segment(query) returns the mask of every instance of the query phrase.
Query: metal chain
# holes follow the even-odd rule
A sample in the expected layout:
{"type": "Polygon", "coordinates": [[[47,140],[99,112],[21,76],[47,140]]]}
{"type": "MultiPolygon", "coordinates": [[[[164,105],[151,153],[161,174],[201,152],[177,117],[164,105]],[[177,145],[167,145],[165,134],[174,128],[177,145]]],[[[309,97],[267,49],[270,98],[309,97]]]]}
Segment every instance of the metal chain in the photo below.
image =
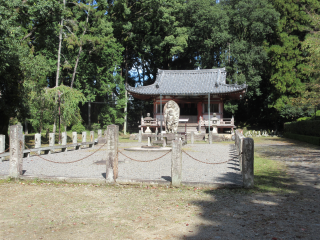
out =
{"type": "Polygon", "coordinates": [[[8,147],[5,151],[0,153],[1,154],[7,152],[8,149],[9,151],[10,147],[8,147]]]}
{"type": "Polygon", "coordinates": [[[155,159],[144,161],[139,160],[131,158],[123,153],[122,151],[118,151],[119,153],[133,161],[142,162],[150,162],[155,161],[165,156],[170,152],[172,151],[170,149],[168,152],[161,156],[155,159]]]}
{"type": "Polygon", "coordinates": [[[205,162],[197,159],[193,157],[185,151],[183,149],[182,152],[183,152],[188,156],[196,161],[207,164],[222,164],[227,162],[231,160],[230,159],[226,161],[222,162],[216,163],[205,162]]]}
{"type": "Polygon", "coordinates": [[[91,156],[100,150],[102,147],[106,145],[106,143],[104,144],[98,149],[92,153],[87,156],[77,160],[68,162],[57,162],[41,157],[37,152],[33,151],[32,151],[25,145],[30,151],[30,153],[32,152],[36,154],[36,156],[44,160],[49,162],[61,164],[65,164],[74,163],[85,159],[91,156]]]}

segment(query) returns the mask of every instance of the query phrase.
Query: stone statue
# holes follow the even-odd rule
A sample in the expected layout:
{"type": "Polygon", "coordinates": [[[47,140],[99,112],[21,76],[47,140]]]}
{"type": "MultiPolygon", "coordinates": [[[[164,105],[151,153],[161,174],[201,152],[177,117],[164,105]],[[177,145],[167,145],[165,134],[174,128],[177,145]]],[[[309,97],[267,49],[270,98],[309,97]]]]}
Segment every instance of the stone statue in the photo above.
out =
{"type": "Polygon", "coordinates": [[[180,109],[177,103],[171,100],[167,102],[164,107],[164,118],[166,129],[166,133],[177,133],[179,121],[180,113],[180,109]]]}

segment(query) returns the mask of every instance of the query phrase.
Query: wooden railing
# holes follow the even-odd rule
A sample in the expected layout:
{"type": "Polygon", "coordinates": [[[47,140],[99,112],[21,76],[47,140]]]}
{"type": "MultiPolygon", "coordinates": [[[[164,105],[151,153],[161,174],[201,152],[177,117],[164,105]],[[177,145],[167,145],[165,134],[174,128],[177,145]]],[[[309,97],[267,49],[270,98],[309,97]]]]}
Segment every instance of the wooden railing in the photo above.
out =
{"type": "MultiPolygon", "coordinates": [[[[224,118],[222,119],[218,119],[217,125],[234,125],[234,118],[224,118]]],[[[161,123],[160,119],[157,118],[151,121],[150,122],[150,126],[156,127],[154,126],[160,126],[161,124],[161,123]]],[[[209,123],[207,119],[200,118],[201,127],[202,126],[208,126],[209,123]]],[[[146,123],[142,117],[141,119],[141,126],[145,127],[146,125],[146,123]]],[[[210,125],[213,125],[213,121],[211,117],[210,121],[210,125]]],[[[162,122],[162,125],[164,125],[164,122],[162,122]]]]}
{"type": "MultiPolygon", "coordinates": [[[[234,118],[224,118],[222,119],[218,119],[217,124],[217,126],[226,125],[234,125],[234,118]]],[[[208,126],[209,124],[209,123],[208,119],[206,119],[200,118],[201,126],[208,126]]],[[[213,121],[211,117],[210,119],[210,123],[211,127],[213,125],[213,121]]]]}

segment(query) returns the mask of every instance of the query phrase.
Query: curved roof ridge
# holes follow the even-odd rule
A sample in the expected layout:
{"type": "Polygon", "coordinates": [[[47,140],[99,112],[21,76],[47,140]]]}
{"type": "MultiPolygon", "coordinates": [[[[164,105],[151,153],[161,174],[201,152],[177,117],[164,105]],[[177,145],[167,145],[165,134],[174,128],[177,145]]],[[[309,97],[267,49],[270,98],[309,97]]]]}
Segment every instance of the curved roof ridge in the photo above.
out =
{"type": "Polygon", "coordinates": [[[236,84],[226,84],[226,73],[225,68],[220,68],[218,69],[188,70],[162,70],[158,69],[158,71],[155,82],[151,85],[143,86],[137,88],[129,86],[126,87],[127,90],[135,94],[146,95],[161,95],[159,94],[168,95],[202,95],[210,93],[212,94],[223,93],[229,93],[243,91],[247,88],[246,84],[239,85],[235,83],[236,84]]]}

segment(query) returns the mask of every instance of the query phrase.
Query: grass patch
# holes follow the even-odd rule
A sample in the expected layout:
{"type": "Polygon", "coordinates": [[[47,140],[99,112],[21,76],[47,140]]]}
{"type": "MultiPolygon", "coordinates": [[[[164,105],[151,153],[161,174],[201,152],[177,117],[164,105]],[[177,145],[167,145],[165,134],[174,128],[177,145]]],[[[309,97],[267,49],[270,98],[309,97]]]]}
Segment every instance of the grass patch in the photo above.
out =
{"type": "Polygon", "coordinates": [[[290,185],[293,184],[293,179],[289,178],[286,171],[286,167],[285,163],[264,158],[256,156],[254,160],[254,186],[255,184],[254,190],[262,192],[266,192],[287,193],[292,192],[290,189],[290,185]]]}

